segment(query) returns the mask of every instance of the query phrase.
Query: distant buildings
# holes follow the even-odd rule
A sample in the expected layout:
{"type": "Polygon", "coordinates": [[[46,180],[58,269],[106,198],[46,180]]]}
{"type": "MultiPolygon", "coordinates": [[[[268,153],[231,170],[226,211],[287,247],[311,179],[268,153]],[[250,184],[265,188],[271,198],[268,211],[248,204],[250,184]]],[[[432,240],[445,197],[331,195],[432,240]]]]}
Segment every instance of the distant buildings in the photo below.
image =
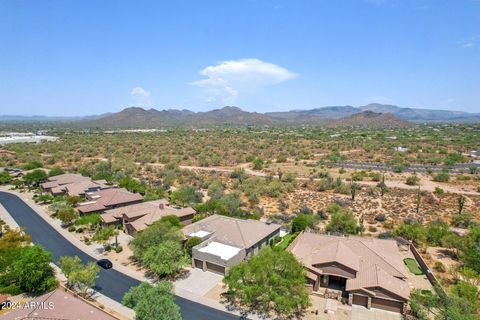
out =
{"type": "Polygon", "coordinates": [[[223,274],[231,267],[239,263],[248,257],[257,254],[260,248],[267,246],[272,239],[280,234],[280,225],[264,223],[256,220],[245,220],[219,215],[213,215],[202,220],[187,226],[182,229],[184,234],[187,239],[194,237],[200,238],[203,242],[193,248],[192,253],[192,263],[193,267],[212,272],[223,274]]]}
{"type": "Polygon", "coordinates": [[[0,137],[0,145],[2,145],[12,143],[39,143],[45,141],[54,141],[58,140],[58,137],[52,136],[42,135],[38,135],[31,133],[23,133],[12,132],[4,134],[0,137]]]}
{"type": "Polygon", "coordinates": [[[150,201],[123,206],[118,208],[106,210],[105,213],[101,214],[101,218],[104,224],[117,224],[122,223],[127,233],[132,235],[139,231],[143,230],[156,221],[160,220],[163,216],[173,215],[178,217],[183,224],[190,224],[196,212],[193,208],[189,207],[185,208],[178,208],[170,206],[167,200],[163,199],[150,201]]]}
{"type": "Polygon", "coordinates": [[[343,292],[347,295],[349,304],[355,304],[364,306],[368,308],[372,307],[402,313],[406,310],[410,292],[408,283],[406,281],[406,270],[395,240],[385,240],[373,238],[349,237],[340,237],[309,233],[305,232],[299,235],[290,245],[287,249],[293,253],[304,265],[307,272],[307,281],[315,292],[321,287],[334,288],[343,292]]]}

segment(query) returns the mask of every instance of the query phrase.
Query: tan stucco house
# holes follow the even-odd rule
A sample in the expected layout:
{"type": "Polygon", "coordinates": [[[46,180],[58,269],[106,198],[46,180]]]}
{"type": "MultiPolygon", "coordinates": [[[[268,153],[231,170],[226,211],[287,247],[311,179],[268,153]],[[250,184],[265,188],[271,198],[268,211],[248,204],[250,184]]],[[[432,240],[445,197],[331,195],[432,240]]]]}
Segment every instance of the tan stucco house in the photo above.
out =
{"type": "Polygon", "coordinates": [[[286,249],[293,253],[303,264],[307,272],[307,281],[315,292],[321,287],[327,287],[341,290],[348,298],[348,303],[360,305],[370,308],[377,308],[401,313],[405,312],[410,293],[409,286],[406,280],[406,270],[399,251],[396,241],[372,238],[356,237],[342,237],[304,232],[297,237],[286,249]]]}
{"type": "Polygon", "coordinates": [[[189,225],[182,229],[186,239],[197,237],[204,241],[192,249],[192,266],[207,271],[223,274],[231,267],[239,263],[249,257],[258,253],[259,249],[269,244],[270,240],[279,235],[281,226],[277,224],[263,222],[255,220],[245,220],[219,215],[212,215],[202,220],[189,225]]]}

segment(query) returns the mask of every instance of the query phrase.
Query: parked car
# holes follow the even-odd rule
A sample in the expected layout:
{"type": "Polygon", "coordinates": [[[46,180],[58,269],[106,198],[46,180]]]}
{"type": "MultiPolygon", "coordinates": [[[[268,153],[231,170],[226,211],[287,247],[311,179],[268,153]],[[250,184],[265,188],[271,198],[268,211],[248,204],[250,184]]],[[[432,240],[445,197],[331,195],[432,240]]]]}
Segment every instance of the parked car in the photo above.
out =
{"type": "Polygon", "coordinates": [[[97,261],[97,264],[104,269],[109,269],[113,267],[113,265],[111,261],[107,259],[101,259],[97,261]]]}

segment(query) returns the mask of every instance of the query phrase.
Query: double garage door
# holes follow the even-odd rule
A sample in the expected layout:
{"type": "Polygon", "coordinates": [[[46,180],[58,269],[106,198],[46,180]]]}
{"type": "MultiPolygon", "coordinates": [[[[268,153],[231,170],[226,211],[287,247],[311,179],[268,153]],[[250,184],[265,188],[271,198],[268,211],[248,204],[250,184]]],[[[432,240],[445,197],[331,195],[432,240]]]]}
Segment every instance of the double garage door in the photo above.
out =
{"type": "MultiPolygon", "coordinates": [[[[374,298],[374,296],[371,300],[371,308],[375,308],[394,312],[401,313],[403,308],[403,304],[402,302],[387,300],[379,298],[374,298]]],[[[353,298],[353,304],[360,305],[366,307],[367,307],[368,303],[368,298],[365,296],[358,295],[354,295],[353,298]]]]}
{"type": "Polygon", "coordinates": [[[397,301],[387,300],[379,298],[372,298],[371,303],[371,307],[389,311],[401,313],[403,308],[403,303],[397,301]]]}
{"type": "MultiPolygon", "coordinates": [[[[211,263],[207,261],[206,264],[206,271],[208,271],[219,274],[224,275],[225,273],[225,267],[212,263],[211,263]]],[[[196,268],[203,269],[203,261],[196,259],[194,259],[194,264],[196,268]]]]}

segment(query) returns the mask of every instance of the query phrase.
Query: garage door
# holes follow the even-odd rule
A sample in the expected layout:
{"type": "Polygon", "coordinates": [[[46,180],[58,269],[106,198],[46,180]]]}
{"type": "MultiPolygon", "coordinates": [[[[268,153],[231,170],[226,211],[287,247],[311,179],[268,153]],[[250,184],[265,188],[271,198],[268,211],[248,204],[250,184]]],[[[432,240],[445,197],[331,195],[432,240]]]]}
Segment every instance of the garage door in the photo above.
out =
{"type": "Polygon", "coordinates": [[[208,262],[206,262],[206,266],[207,270],[215,273],[222,274],[222,276],[225,272],[225,267],[208,262]]]}
{"type": "Polygon", "coordinates": [[[194,264],[196,268],[203,269],[203,262],[200,260],[194,259],[194,264]]]}
{"type": "Polygon", "coordinates": [[[401,313],[403,308],[403,303],[401,302],[388,300],[377,298],[372,298],[371,305],[372,308],[376,308],[389,311],[401,313]]]}
{"type": "Polygon", "coordinates": [[[366,307],[367,307],[368,301],[368,297],[359,295],[353,295],[353,304],[360,305],[366,307]]]}

